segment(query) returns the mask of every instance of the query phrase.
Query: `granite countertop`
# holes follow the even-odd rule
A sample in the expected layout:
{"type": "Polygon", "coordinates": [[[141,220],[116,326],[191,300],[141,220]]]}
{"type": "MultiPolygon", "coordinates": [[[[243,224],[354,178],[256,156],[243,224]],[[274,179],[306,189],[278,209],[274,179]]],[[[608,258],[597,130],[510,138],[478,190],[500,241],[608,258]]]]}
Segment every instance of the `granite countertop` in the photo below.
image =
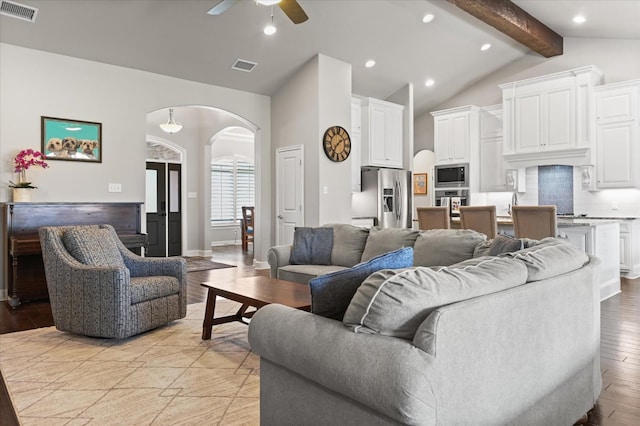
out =
{"type": "MultiPolygon", "coordinates": [[[[628,220],[637,219],[634,217],[589,217],[585,216],[575,217],[565,217],[559,216],[557,219],[557,227],[595,226],[610,223],[615,223],[624,220],[628,220]]],[[[497,216],[497,224],[505,226],[513,226],[512,218],[509,216],[497,216]]],[[[454,225],[460,222],[460,217],[452,217],[451,221],[454,225]]]]}

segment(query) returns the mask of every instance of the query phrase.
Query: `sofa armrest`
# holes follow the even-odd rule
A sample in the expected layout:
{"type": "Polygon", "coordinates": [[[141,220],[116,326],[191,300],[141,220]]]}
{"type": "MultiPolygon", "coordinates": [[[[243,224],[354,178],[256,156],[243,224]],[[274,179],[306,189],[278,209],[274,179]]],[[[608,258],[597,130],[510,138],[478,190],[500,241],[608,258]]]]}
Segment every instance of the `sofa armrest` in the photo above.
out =
{"type": "Polygon", "coordinates": [[[254,316],[249,326],[249,341],[253,351],[270,361],[336,392],[361,403],[370,408],[402,423],[411,424],[435,418],[435,402],[431,389],[428,365],[432,357],[405,340],[384,336],[353,333],[340,322],[282,305],[273,304],[261,308],[254,316]]]}
{"type": "Polygon", "coordinates": [[[282,245],[278,246],[274,246],[270,248],[267,253],[267,259],[270,266],[270,274],[271,278],[278,278],[278,268],[289,264],[290,254],[291,256],[292,245],[282,245]]]}

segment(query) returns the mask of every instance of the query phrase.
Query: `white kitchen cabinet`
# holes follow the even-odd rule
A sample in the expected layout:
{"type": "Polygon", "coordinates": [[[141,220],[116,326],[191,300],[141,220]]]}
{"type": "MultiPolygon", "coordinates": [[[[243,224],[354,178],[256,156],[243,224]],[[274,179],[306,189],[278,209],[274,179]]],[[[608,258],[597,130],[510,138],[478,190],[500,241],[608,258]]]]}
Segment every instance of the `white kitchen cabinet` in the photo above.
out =
{"type": "Polygon", "coordinates": [[[364,98],[362,102],[362,154],[363,166],[371,166],[397,168],[403,168],[403,114],[404,106],[372,98],[364,98]]]}
{"type": "Polygon", "coordinates": [[[602,82],[602,71],[592,65],[563,72],[499,85],[503,93],[503,151],[506,161],[521,166],[551,164],[556,163],[560,157],[564,164],[588,164],[595,139],[590,111],[593,87],[602,82]]]}
{"type": "Polygon", "coordinates": [[[350,155],[351,159],[351,182],[352,192],[361,192],[361,177],[362,155],[362,117],[361,100],[357,98],[352,98],[351,105],[351,128],[350,132],[351,146],[351,151],[350,155]]]}
{"type": "Polygon", "coordinates": [[[509,169],[503,158],[502,115],[502,105],[495,105],[481,108],[479,120],[480,132],[479,144],[480,184],[480,192],[503,192],[508,191],[525,192],[525,183],[524,168],[517,170],[513,170],[509,169]]]}
{"type": "Polygon", "coordinates": [[[596,140],[596,157],[597,179],[596,185],[598,189],[640,187],[640,168],[637,166],[640,160],[640,109],[639,104],[640,80],[631,81],[602,86],[595,88],[596,140]]]}
{"type": "Polygon", "coordinates": [[[640,219],[629,219],[621,221],[620,225],[620,269],[623,275],[628,278],[633,279],[640,277],[640,219]]]}
{"type": "Polygon", "coordinates": [[[599,269],[600,291],[601,300],[608,298],[620,292],[620,227],[618,222],[606,221],[601,222],[597,221],[589,221],[587,225],[568,227],[559,225],[558,231],[559,237],[567,239],[572,245],[593,256],[598,257],[601,263],[599,269]]]}
{"type": "Polygon", "coordinates": [[[477,106],[469,105],[445,110],[437,111],[431,113],[434,118],[434,141],[435,165],[463,163],[469,163],[472,149],[477,149],[480,134],[479,129],[479,109],[477,106]]]}

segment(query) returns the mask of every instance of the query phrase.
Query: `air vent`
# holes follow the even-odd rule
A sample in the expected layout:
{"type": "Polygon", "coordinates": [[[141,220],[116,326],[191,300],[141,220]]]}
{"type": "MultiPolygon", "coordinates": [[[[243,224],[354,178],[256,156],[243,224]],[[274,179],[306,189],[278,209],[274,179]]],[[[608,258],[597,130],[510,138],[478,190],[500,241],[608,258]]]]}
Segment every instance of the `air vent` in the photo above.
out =
{"type": "Polygon", "coordinates": [[[233,69],[242,71],[247,72],[251,72],[257,65],[257,63],[240,59],[238,59],[232,66],[231,68],[233,69]]]}
{"type": "Polygon", "coordinates": [[[6,0],[0,0],[0,14],[31,22],[31,23],[35,22],[39,9],[6,0]]]}

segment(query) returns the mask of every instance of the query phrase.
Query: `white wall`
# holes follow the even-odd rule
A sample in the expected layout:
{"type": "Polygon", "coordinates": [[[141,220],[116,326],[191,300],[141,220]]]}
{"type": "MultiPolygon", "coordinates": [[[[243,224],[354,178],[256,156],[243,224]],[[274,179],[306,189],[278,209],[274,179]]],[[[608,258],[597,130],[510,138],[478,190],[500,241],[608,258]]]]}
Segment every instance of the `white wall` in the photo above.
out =
{"type": "MultiPolygon", "coordinates": [[[[62,202],[116,201],[144,202],[145,174],[146,114],[168,106],[185,105],[205,105],[218,107],[244,118],[256,126],[256,158],[269,158],[271,126],[269,97],[75,58],[0,43],[0,86],[2,93],[0,100],[0,166],[0,201],[10,201],[7,183],[15,178],[11,165],[14,157],[19,150],[26,148],[40,149],[40,116],[48,116],[98,122],[102,123],[103,160],[101,164],[52,161],[48,170],[28,171],[39,190],[34,191],[33,201],[62,202]],[[122,183],[123,193],[109,193],[106,186],[110,182],[122,183]]],[[[260,198],[257,203],[263,213],[256,228],[262,230],[256,236],[255,259],[266,260],[266,252],[272,241],[270,229],[271,217],[271,163],[265,160],[256,172],[260,178],[260,198]]],[[[2,263],[7,255],[1,254],[2,263]]]]}
{"type": "MultiPolygon", "coordinates": [[[[321,143],[324,132],[328,126],[338,125],[349,129],[351,121],[351,65],[323,55],[317,55],[300,68],[272,98],[273,160],[272,165],[275,180],[275,149],[289,146],[304,145],[304,226],[317,226],[331,222],[349,223],[351,216],[350,165],[351,157],[340,163],[332,163],[325,155],[321,143]],[[327,194],[322,193],[327,186],[327,194]]],[[[272,201],[275,205],[275,193],[272,201]]]]}
{"type": "Polygon", "coordinates": [[[355,159],[350,155],[344,162],[333,162],[325,155],[322,141],[326,129],[332,126],[340,126],[346,129],[351,129],[351,97],[352,93],[351,80],[351,65],[333,58],[323,55],[319,55],[319,81],[318,92],[319,114],[319,127],[311,145],[319,162],[318,179],[311,182],[318,185],[318,225],[333,223],[351,223],[351,163],[355,159]],[[327,190],[325,195],[325,186],[327,190]]]}

